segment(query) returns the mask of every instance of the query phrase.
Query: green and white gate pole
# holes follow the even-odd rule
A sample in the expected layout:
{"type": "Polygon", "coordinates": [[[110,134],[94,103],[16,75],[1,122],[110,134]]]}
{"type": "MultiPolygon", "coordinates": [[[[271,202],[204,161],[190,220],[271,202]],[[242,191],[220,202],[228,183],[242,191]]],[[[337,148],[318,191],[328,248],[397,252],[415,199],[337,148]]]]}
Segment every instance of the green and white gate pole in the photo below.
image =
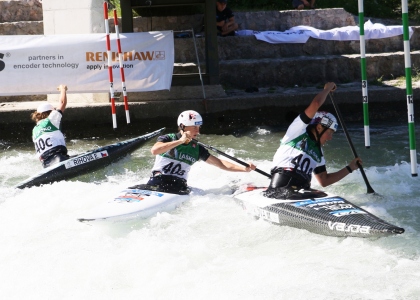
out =
{"type": "Polygon", "coordinates": [[[410,146],[411,170],[412,177],[417,177],[417,164],[416,145],[415,136],[414,113],[414,109],[412,87],[411,67],[410,46],[409,40],[410,38],[409,34],[408,13],[408,0],[402,0],[402,10],[403,28],[404,50],[405,69],[406,81],[406,95],[408,111],[407,110],[408,116],[409,144],[410,146]]]}
{"type": "Polygon", "coordinates": [[[362,91],[363,103],[364,128],[365,140],[365,147],[370,149],[370,130],[369,123],[368,100],[368,96],[366,62],[365,42],[364,29],[364,4],[363,0],[358,0],[359,19],[360,37],[360,43],[361,65],[362,91]]]}

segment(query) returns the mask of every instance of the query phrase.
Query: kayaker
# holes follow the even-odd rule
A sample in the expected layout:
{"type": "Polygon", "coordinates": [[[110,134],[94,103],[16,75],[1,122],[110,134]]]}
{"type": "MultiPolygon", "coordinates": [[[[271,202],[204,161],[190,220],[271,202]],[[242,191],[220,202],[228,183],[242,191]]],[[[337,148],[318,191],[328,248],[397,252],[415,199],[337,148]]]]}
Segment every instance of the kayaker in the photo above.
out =
{"type": "Polygon", "coordinates": [[[157,142],[151,147],[151,153],[156,156],[155,162],[152,170],[152,174],[147,184],[150,189],[179,194],[188,194],[189,190],[187,184],[187,179],[191,166],[199,160],[201,160],[227,171],[236,172],[249,172],[257,167],[250,162],[248,167],[240,166],[214,156],[209,153],[208,150],[197,144],[191,139],[197,139],[203,121],[201,116],[198,112],[191,110],[187,110],[180,114],[177,121],[179,133],[171,133],[158,137],[157,142]]]}
{"type": "Polygon", "coordinates": [[[67,104],[67,98],[66,93],[67,89],[67,85],[61,85],[56,88],[60,91],[60,98],[58,107],[54,108],[50,103],[46,102],[40,104],[35,112],[31,114],[31,119],[36,122],[36,126],[33,129],[32,134],[32,138],[35,146],[36,154],[40,160],[44,168],[48,167],[54,164],[68,159],[67,150],[64,136],[60,129],[62,116],[67,104]]]}
{"type": "Polygon", "coordinates": [[[354,158],[349,164],[338,171],[333,173],[328,173],[326,169],[322,146],[328,141],[332,140],[334,132],[338,129],[338,124],[335,116],[330,113],[319,111],[318,110],[325,101],[328,94],[336,90],[336,85],[332,81],[325,84],[323,91],[317,94],[305,111],[295,118],[280,142],[280,146],[274,156],[271,172],[272,178],[269,186],[264,194],[266,197],[279,199],[288,199],[299,198],[298,190],[311,188],[312,172],[319,183],[323,188],[340,180],[358,168],[358,163],[362,163],[361,158],[354,158]]]}

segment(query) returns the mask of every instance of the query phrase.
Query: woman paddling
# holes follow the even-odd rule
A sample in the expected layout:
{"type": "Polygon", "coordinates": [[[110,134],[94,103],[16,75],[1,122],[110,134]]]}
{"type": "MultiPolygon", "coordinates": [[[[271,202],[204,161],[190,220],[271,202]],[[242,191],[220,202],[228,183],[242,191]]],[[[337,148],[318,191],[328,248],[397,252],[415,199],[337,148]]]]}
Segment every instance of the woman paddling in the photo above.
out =
{"type": "Polygon", "coordinates": [[[31,114],[31,119],[37,123],[32,132],[32,137],[35,147],[36,153],[44,168],[48,167],[54,164],[68,159],[67,150],[64,136],[60,129],[62,116],[67,104],[67,98],[66,93],[67,89],[67,85],[61,85],[56,88],[61,92],[59,106],[55,109],[50,103],[46,102],[40,104],[35,112],[31,114]]]}
{"type": "Polygon", "coordinates": [[[257,167],[250,162],[248,167],[240,166],[218,158],[210,154],[208,150],[191,140],[197,138],[203,121],[200,114],[192,110],[188,110],[181,113],[178,118],[179,133],[171,133],[158,137],[158,139],[151,149],[151,153],[156,156],[155,163],[152,169],[152,174],[146,186],[150,189],[166,192],[180,194],[188,194],[190,191],[187,185],[187,179],[191,166],[200,159],[223,170],[234,172],[249,172],[257,167]]]}
{"type": "Polygon", "coordinates": [[[279,199],[298,199],[301,194],[297,192],[302,189],[309,189],[311,184],[312,172],[322,187],[330,185],[340,180],[358,168],[358,163],[362,163],[360,158],[353,159],[350,164],[338,171],[333,173],[328,173],[326,170],[325,161],[322,148],[328,140],[332,140],[333,135],[338,127],[337,119],[330,113],[317,111],[325,101],[328,94],[336,90],[336,86],[332,81],[325,84],[323,90],[314,98],[309,106],[292,122],[283,138],[277,151],[273,159],[273,166],[271,171],[272,177],[269,187],[264,194],[266,197],[279,199]]]}

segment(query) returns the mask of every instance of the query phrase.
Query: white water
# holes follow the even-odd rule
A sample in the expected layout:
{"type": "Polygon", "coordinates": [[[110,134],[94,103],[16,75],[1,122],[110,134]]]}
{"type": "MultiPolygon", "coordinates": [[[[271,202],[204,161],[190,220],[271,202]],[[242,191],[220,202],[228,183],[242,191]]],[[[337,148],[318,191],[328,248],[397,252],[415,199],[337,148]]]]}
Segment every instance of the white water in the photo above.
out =
{"type": "MultiPolygon", "coordinates": [[[[403,235],[373,240],[358,238],[341,238],[322,236],[298,229],[273,225],[246,215],[240,206],[229,196],[233,187],[242,183],[253,182],[259,185],[267,185],[269,180],[257,173],[228,173],[201,162],[193,166],[189,181],[190,185],[205,190],[205,195],[196,196],[174,212],[158,214],[150,219],[116,223],[108,222],[86,224],[75,221],[80,214],[106,201],[121,189],[134,184],[146,181],[154,159],[149,152],[150,143],[122,161],[92,175],[85,175],[77,181],[61,182],[50,185],[15,191],[14,185],[32,175],[40,166],[33,156],[31,145],[17,145],[0,142],[0,275],[0,299],[381,299],[420,299],[420,260],[419,256],[420,206],[419,177],[411,177],[408,156],[406,127],[381,128],[372,134],[372,150],[363,149],[361,131],[352,132],[353,140],[365,164],[365,171],[371,185],[380,196],[366,195],[366,187],[359,172],[354,172],[339,183],[324,190],[338,194],[389,222],[407,229],[403,235]]],[[[269,172],[271,159],[281,134],[260,129],[242,137],[202,135],[202,141],[241,159],[254,161],[260,169],[269,172]]],[[[344,166],[352,155],[342,132],[325,149],[329,170],[335,170],[344,166]]],[[[76,153],[92,148],[98,141],[70,141],[68,147],[76,153]]],[[[101,145],[112,141],[100,141],[101,145]]]]}

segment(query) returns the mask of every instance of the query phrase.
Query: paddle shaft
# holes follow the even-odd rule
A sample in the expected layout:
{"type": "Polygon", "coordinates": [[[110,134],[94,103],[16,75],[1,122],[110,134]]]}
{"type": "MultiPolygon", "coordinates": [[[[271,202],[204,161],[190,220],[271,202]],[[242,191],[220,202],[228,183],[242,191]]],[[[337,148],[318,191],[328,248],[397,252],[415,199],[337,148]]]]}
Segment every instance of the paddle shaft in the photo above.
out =
{"type": "MultiPolygon", "coordinates": [[[[338,118],[340,122],[348,142],[355,158],[359,157],[358,156],[347,129],[342,117],[341,113],[333,98],[332,93],[329,93],[330,98],[337,114],[338,118]]],[[[357,163],[367,188],[367,193],[375,193],[375,192],[368,181],[368,180],[363,168],[360,163],[357,163]]]]}
{"type": "MultiPolygon", "coordinates": [[[[249,164],[236,158],[229,155],[213,147],[202,143],[196,140],[197,139],[193,139],[191,140],[195,142],[199,145],[205,148],[213,151],[234,161],[244,166],[249,167],[249,164]]],[[[271,179],[271,175],[257,168],[253,171],[255,171],[271,179]]]]}

